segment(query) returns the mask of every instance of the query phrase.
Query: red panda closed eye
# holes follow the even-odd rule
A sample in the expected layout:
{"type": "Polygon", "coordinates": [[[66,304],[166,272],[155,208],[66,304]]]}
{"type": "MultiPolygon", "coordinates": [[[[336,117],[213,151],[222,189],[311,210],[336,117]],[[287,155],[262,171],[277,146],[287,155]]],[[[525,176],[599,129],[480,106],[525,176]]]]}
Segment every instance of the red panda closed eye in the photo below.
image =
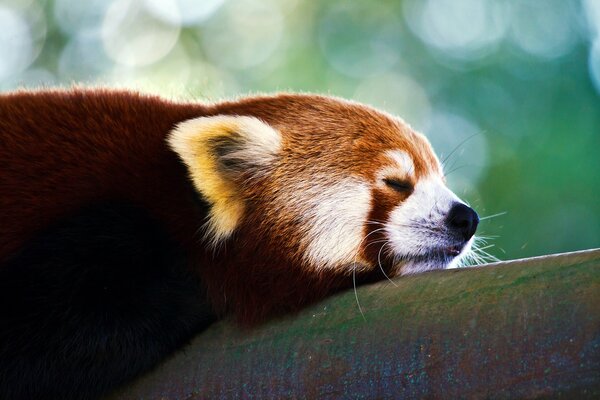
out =
{"type": "Polygon", "coordinates": [[[125,91],[77,90],[20,91],[0,96],[0,398],[85,398],[99,396],[148,369],[223,314],[232,313],[242,322],[253,323],[279,313],[294,311],[333,292],[353,285],[353,276],[360,282],[448,267],[469,250],[479,217],[445,186],[440,164],[427,140],[399,119],[364,105],[330,97],[290,94],[256,97],[214,104],[178,103],[125,91]]]}

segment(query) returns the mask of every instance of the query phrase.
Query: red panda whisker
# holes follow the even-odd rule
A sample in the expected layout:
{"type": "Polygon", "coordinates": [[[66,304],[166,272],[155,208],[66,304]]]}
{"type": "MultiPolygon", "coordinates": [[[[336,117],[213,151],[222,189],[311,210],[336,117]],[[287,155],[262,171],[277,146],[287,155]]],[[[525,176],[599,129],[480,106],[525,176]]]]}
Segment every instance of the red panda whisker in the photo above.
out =
{"type": "Polygon", "coordinates": [[[378,258],[377,256],[378,264],[378,265],[380,269],[383,274],[387,279],[389,281],[396,287],[398,287],[398,286],[395,282],[390,279],[384,270],[381,263],[381,253],[382,251],[385,247],[387,245],[391,242],[387,241],[386,241],[380,249],[378,253],[378,258]]]}
{"type": "Polygon", "coordinates": [[[384,228],[380,228],[373,231],[368,234],[362,239],[357,247],[354,258],[353,265],[352,277],[353,283],[353,288],[357,305],[363,319],[366,321],[366,319],[359,301],[356,283],[356,271],[357,261],[358,255],[361,249],[362,243],[371,235],[377,232],[386,229],[384,228]]]}
{"type": "Polygon", "coordinates": [[[374,245],[382,243],[384,243],[384,244],[389,242],[389,239],[381,239],[377,240],[371,241],[365,245],[364,249],[366,250],[370,245],[374,245]]]}
{"type": "Polygon", "coordinates": [[[382,227],[374,230],[369,233],[363,238],[359,244],[359,246],[370,236],[375,233],[383,231],[387,228],[386,227],[382,227]]]}
{"type": "Polygon", "coordinates": [[[500,260],[484,250],[495,246],[496,245],[489,245],[482,247],[478,247],[478,245],[481,241],[476,237],[470,250],[459,260],[458,265],[460,267],[465,267],[473,265],[479,265],[488,262],[495,262],[500,260]]]}
{"type": "Polygon", "coordinates": [[[498,213],[486,216],[480,217],[479,216],[479,221],[486,220],[494,218],[501,216],[502,216],[508,213],[508,211],[504,211],[498,213]]]}
{"type": "Polygon", "coordinates": [[[368,223],[377,224],[385,225],[388,223],[384,221],[370,220],[365,221],[368,223]]]}
{"type": "Polygon", "coordinates": [[[441,162],[442,167],[443,169],[445,165],[448,160],[456,151],[470,140],[473,138],[482,134],[482,132],[478,132],[478,133],[473,134],[459,142],[450,153],[448,153],[441,162]]]}
{"type": "MultiPolygon", "coordinates": [[[[455,158],[449,166],[445,166],[444,175],[445,178],[447,178],[449,174],[450,174],[456,170],[456,168],[455,167],[460,160],[460,158],[455,158]],[[448,170],[448,172],[445,171],[448,170]]],[[[461,168],[463,167],[459,167],[459,169],[461,168]]]]}
{"type": "Polygon", "coordinates": [[[389,240],[387,239],[377,239],[379,240],[375,240],[368,242],[366,246],[364,247],[366,248],[371,245],[380,243],[389,242],[389,240]]]}
{"type": "Polygon", "coordinates": [[[385,223],[385,221],[375,220],[370,219],[366,221],[368,222],[377,223],[381,223],[381,224],[385,223]]]}
{"type": "Polygon", "coordinates": [[[476,247],[472,250],[478,252],[482,252],[487,249],[490,248],[495,247],[495,244],[491,244],[483,247],[476,247]]]}
{"type": "Polygon", "coordinates": [[[364,223],[372,225],[376,225],[385,226],[386,224],[378,222],[373,222],[367,221],[364,223]]]}
{"type": "Polygon", "coordinates": [[[356,259],[353,266],[353,277],[352,275],[353,281],[353,288],[356,301],[358,308],[363,319],[366,323],[366,318],[364,314],[361,306],[359,301],[357,289],[356,280],[356,259]]]}
{"type": "MultiPolygon", "coordinates": [[[[385,231],[385,227],[383,228],[379,228],[373,231],[372,231],[363,238],[357,247],[355,254],[354,261],[356,264],[356,260],[361,249],[362,244],[368,239],[368,237],[375,233],[383,231],[385,231]]],[[[369,242],[365,245],[365,249],[371,244],[375,243],[379,240],[381,240],[382,239],[377,239],[374,241],[369,242]]]]}
{"type": "Polygon", "coordinates": [[[461,165],[452,169],[444,175],[446,177],[452,173],[464,168],[471,166],[467,164],[463,164],[465,165],[461,165]]]}
{"type": "Polygon", "coordinates": [[[476,255],[480,257],[482,262],[486,262],[490,261],[495,262],[500,261],[498,258],[492,255],[485,251],[486,249],[490,248],[495,247],[495,243],[487,246],[479,247],[476,245],[473,246],[470,251],[471,253],[476,255]]]}

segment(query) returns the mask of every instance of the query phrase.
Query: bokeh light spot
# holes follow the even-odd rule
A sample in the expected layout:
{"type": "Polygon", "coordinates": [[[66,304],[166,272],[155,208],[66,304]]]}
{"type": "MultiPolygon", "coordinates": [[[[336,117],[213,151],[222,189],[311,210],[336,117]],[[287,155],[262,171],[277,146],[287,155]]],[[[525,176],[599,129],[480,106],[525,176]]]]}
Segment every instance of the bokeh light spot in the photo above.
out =
{"type": "Polygon", "coordinates": [[[475,0],[407,0],[403,4],[405,18],[410,28],[420,39],[440,52],[446,57],[465,61],[476,60],[488,55],[504,37],[508,28],[509,4],[501,2],[490,2],[475,0]]]}
{"type": "Polygon", "coordinates": [[[54,5],[54,20],[62,31],[68,34],[76,34],[82,31],[88,31],[99,32],[105,14],[108,7],[111,3],[105,0],[89,0],[83,1],[61,0],[55,0],[54,5]]]}
{"type": "Polygon", "coordinates": [[[577,35],[572,25],[565,23],[565,16],[572,13],[572,3],[562,0],[547,0],[543,2],[517,2],[513,11],[511,33],[512,40],[520,49],[534,56],[545,58],[555,58],[566,54],[573,46],[577,39],[577,35]]]}
{"type": "Polygon", "coordinates": [[[600,36],[600,1],[596,0],[583,0],[583,7],[588,24],[591,36],[600,36]]]}
{"type": "Polygon", "coordinates": [[[600,94],[600,36],[594,42],[590,51],[589,60],[588,64],[590,76],[598,94],[600,94]]]}
{"type": "Polygon", "coordinates": [[[345,2],[330,8],[322,18],[319,24],[318,38],[321,49],[329,63],[337,70],[342,73],[354,77],[368,77],[386,72],[399,61],[401,49],[401,22],[386,5],[381,3],[345,2]],[[349,25],[353,29],[348,29],[349,25]]]}
{"type": "Polygon", "coordinates": [[[372,105],[404,119],[418,130],[421,130],[425,128],[430,117],[431,109],[427,95],[423,88],[414,80],[406,76],[395,74],[385,74],[363,80],[352,97],[358,101],[372,105]]]}
{"type": "Polygon", "coordinates": [[[234,69],[246,69],[262,63],[270,57],[280,44],[283,32],[283,16],[274,3],[264,3],[254,0],[238,0],[228,2],[203,29],[199,33],[202,38],[203,47],[210,60],[221,66],[234,69]]]}
{"type": "Polygon", "coordinates": [[[189,26],[203,21],[210,17],[226,0],[144,0],[147,10],[155,17],[173,25],[180,25],[189,26]]]}
{"type": "Polygon", "coordinates": [[[29,64],[33,47],[31,36],[26,22],[21,16],[9,9],[4,8],[0,8],[0,26],[2,26],[0,37],[0,79],[3,79],[26,68],[29,64]]]}
{"type": "Polygon", "coordinates": [[[101,75],[112,66],[112,62],[106,55],[103,50],[101,38],[96,34],[89,32],[80,32],[72,37],[66,45],[61,53],[58,64],[58,71],[61,78],[67,81],[72,81],[93,82],[95,78],[101,75]]]}
{"type": "Polygon", "coordinates": [[[46,37],[46,23],[44,15],[40,7],[32,3],[26,10],[20,11],[6,7],[0,6],[0,80],[6,79],[11,76],[19,73],[32,64],[41,51],[46,37]]]}
{"type": "Polygon", "coordinates": [[[118,65],[102,78],[108,81],[110,84],[124,87],[133,87],[138,90],[151,93],[158,92],[168,95],[179,93],[181,94],[185,93],[188,79],[190,75],[190,61],[188,56],[182,46],[177,45],[169,52],[167,57],[165,57],[153,64],[145,67],[134,67],[118,65]]]}
{"type": "Polygon", "coordinates": [[[181,27],[168,25],[161,23],[148,14],[138,1],[132,0],[116,0],[110,6],[105,15],[102,26],[102,39],[104,48],[108,56],[119,64],[132,67],[149,65],[163,58],[176,45],[181,27]]]}
{"type": "Polygon", "coordinates": [[[198,61],[192,63],[190,71],[190,77],[186,88],[197,97],[207,100],[214,101],[217,99],[239,95],[240,91],[243,90],[234,75],[209,63],[198,61]]]}

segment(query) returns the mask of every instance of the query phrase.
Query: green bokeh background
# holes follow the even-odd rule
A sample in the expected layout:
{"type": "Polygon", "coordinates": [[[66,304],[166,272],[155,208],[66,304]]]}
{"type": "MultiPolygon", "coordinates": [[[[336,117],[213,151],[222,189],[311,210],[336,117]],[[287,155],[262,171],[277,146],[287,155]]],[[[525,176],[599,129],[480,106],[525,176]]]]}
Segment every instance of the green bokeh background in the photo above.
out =
{"type": "Polygon", "coordinates": [[[295,91],[326,93],[365,102],[398,115],[429,137],[446,166],[449,185],[484,217],[500,213],[506,214],[482,220],[479,233],[491,237],[487,251],[503,260],[600,246],[600,1],[594,0],[496,0],[317,1],[313,0],[58,0],[50,1],[4,0],[0,4],[0,89],[80,84],[127,87],[181,99],[217,100],[256,92],[295,91]]]}

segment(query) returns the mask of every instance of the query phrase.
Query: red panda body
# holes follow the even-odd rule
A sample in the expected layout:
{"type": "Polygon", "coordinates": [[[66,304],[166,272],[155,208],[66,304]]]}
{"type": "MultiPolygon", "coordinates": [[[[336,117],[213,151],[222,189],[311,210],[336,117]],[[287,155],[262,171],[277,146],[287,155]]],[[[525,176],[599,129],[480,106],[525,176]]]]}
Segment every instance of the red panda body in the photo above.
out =
{"type": "Polygon", "coordinates": [[[0,227],[0,262],[4,260],[43,227],[92,202],[118,198],[136,203],[154,213],[182,240],[193,240],[193,230],[183,216],[193,214],[190,191],[186,172],[175,154],[169,151],[165,143],[165,136],[178,122],[206,113],[201,105],[178,105],[154,98],[124,93],[91,93],[75,92],[17,93],[0,97],[0,131],[2,135],[0,146],[0,167],[2,171],[2,195],[0,199],[2,223],[0,227]],[[173,209],[180,209],[181,213],[161,213],[173,209]]]}
{"type": "Polygon", "coordinates": [[[240,321],[252,323],[274,314],[296,310],[337,290],[385,276],[445,267],[469,246],[478,218],[443,186],[440,167],[426,140],[392,117],[361,105],[319,96],[283,95],[216,104],[178,103],[133,93],[101,90],[18,92],[0,96],[0,398],[95,398],[152,367],[223,313],[234,313],[240,321]],[[404,221],[426,208],[439,208],[437,224],[445,228],[444,241],[429,250],[410,244],[413,236],[422,242],[438,231],[416,224],[405,232],[404,221]]]}

